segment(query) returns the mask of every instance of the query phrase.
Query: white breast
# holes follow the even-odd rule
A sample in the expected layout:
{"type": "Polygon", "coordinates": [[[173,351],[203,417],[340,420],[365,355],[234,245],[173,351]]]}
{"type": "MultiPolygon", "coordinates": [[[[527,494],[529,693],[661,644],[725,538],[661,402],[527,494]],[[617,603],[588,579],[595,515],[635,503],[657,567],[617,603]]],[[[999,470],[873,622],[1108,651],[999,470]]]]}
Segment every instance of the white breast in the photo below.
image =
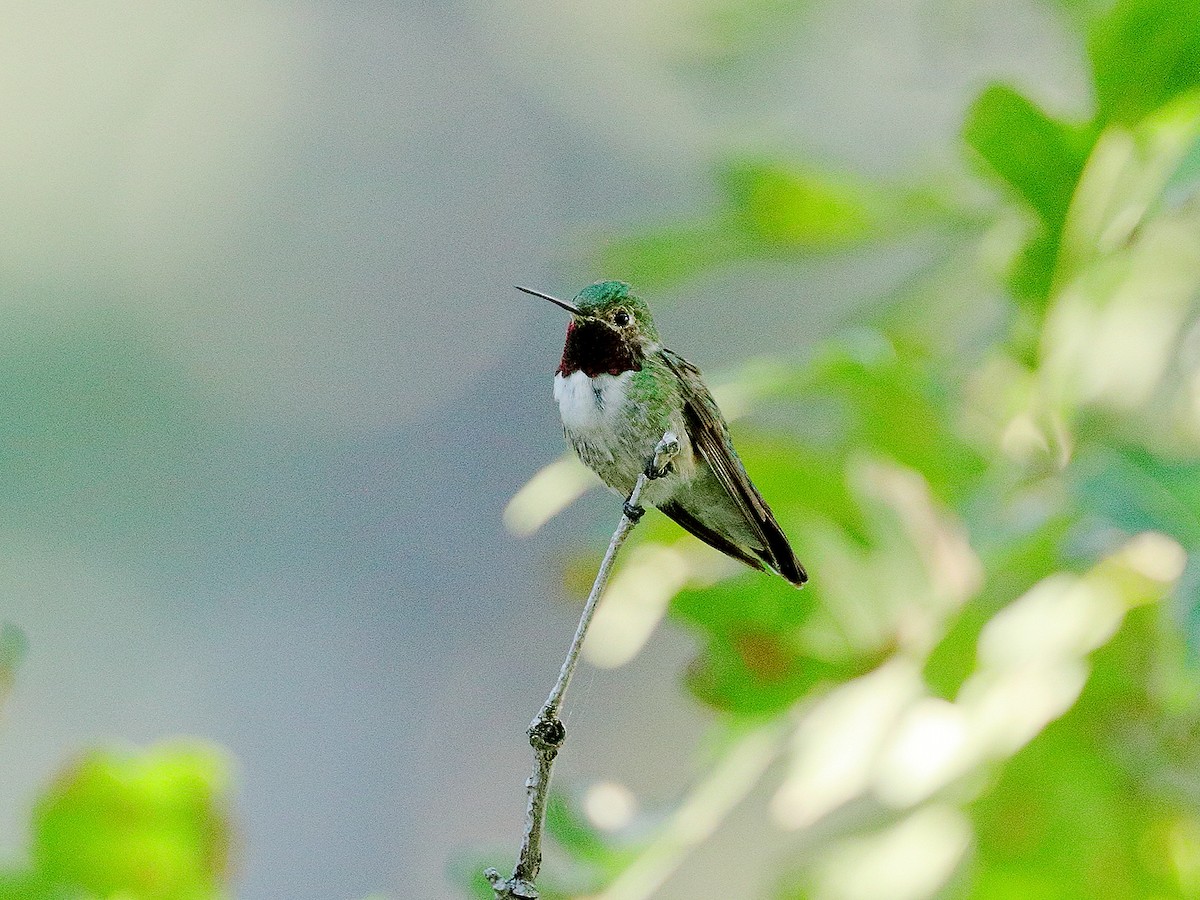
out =
{"type": "Polygon", "coordinates": [[[554,396],[558,403],[563,424],[569,431],[582,432],[613,429],[620,418],[633,372],[628,371],[616,376],[605,374],[590,378],[582,371],[577,371],[567,376],[556,374],[554,381],[554,396]]]}

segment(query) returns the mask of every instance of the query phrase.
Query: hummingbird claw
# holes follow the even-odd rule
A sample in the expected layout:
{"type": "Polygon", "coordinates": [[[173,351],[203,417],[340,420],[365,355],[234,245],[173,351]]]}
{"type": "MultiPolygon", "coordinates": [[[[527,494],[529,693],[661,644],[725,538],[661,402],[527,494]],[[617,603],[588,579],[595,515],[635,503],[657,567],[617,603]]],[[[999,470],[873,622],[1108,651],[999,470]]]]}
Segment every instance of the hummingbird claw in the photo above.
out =
{"type": "Polygon", "coordinates": [[[645,473],[649,481],[662,478],[669,473],[672,469],[673,464],[669,461],[660,467],[656,466],[655,462],[651,461],[647,466],[645,473]]]}
{"type": "Polygon", "coordinates": [[[641,505],[631,504],[627,499],[623,506],[624,515],[633,523],[637,523],[644,514],[645,510],[641,505]]]}
{"type": "Polygon", "coordinates": [[[667,431],[656,447],[654,456],[648,464],[645,473],[648,479],[652,480],[661,478],[669,472],[671,468],[672,461],[679,452],[680,447],[678,438],[672,431],[667,431]]]}

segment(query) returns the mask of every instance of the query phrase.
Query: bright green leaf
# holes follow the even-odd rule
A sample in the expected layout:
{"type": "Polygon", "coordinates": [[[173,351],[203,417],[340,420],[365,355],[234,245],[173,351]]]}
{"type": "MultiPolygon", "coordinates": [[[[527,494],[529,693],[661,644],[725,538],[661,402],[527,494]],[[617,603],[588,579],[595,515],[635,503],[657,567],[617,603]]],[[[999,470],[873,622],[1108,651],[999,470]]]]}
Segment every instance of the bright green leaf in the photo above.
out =
{"type": "Polygon", "coordinates": [[[821,249],[840,246],[867,238],[876,226],[871,195],[864,185],[828,174],[802,170],[775,163],[740,162],[729,166],[720,177],[730,204],[732,216],[748,235],[768,246],[821,249]]]}
{"type": "Polygon", "coordinates": [[[224,896],[222,886],[228,873],[229,833],[225,803],[228,764],[219,754],[204,745],[161,747],[138,756],[101,752],[91,753],[63,775],[38,805],[34,817],[33,866],[38,877],[61,892],[82,891],[101,897],[121,896],[133,900],[211,900],[224,896]]]}
{"type": "Polygon", "coordinates": [[[1094,138],[1090,130],[1053,119],[1026,98],[1006,85],[992,84],[980,95],[969,111],[964,132],[965,141],[1039,216],[1052,235],[1060,229],[1081,171],[1094,138]]]}
{"type": "Polygon", "coordinates": [[[806,655],[796,641],[796,631],[811,610],[811,600],[780,579],[747,574],[703,589],[683,590],[672,603],[673,615],[700,628],[707,640],[704,650],[690,668],[686,679],[690,690],[701,700],[716,708],[741,715],[758,715],[778,712],[788,707],[830,671],[829,666],[806,655]]]}
{"type": "Polygon", "coordinates": [[[1186,91],[1200,86],[1200,17],[1194,3],[1175,0],[1120,0],[1110,13],[1095,22],[1089,35],[1088,48],[1093,67],[1097,105],[1097,119],[1101,124],[1116,123],[1131,125],[1186,91]]]}

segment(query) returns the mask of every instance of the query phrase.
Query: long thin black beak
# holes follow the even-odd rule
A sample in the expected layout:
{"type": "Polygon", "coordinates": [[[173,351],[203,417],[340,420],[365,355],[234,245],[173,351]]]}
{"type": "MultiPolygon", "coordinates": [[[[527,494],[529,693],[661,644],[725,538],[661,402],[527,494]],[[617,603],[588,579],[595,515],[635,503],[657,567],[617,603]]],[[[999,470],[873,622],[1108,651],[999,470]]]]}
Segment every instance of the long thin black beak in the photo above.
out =
{"type": "Polygon", "coordinates": [[[571,304],[544,293],[524,287],[518,286],[513,286],[518,290],[530,295],[544,299],[560,307],[577,316],[584,316],[581,310],[571,304]]]}

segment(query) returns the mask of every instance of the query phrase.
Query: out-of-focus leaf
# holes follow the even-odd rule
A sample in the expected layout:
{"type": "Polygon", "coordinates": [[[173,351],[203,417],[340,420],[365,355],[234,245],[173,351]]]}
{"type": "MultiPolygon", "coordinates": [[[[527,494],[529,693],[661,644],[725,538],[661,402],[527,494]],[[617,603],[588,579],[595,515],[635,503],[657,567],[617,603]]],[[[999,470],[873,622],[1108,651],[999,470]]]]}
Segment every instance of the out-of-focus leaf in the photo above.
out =
{"type": "Polygon", "coordinates": [[[1061,284],[1079,275],[1088,265],[1132,244],[1140,230],[1159,211],[1164,191],[1200,138],[1200,90],[1183,95],[1139,121],[1135,127],[1114,126],[1101,133],[1083,172],[1064,225],[1057,280],[1061,284]]]}
{"type": "Polygon", "coordinates": [[[1138,447],[1120,450],[1099,449],[1081,461],[1074,471],[1074,487],[1082,507],[1127,532],[1154,530],[1169,534],[1186,547],[1200,547],[1200,462],[1193,460],[1167,460],[1138,447]]]}
{"type": "Polygon", "coordinates": [[[1104,125],[1113,122],[1131,125],[1186,91],[1200,86],[1200,17],[1193,3],[1174,0],[1118,0],[1111,12],[1095,21],[1090,31],[1088,45],[1094,76],[1098,121],[1104,125]]]}
{"type": "Polygon", "coordinates": [[[700,628],[708,643],[689,673],[689,687],[701,700],[722,709],[747,715],[768,713],[785,708],[823,678],[843,679],[875,667],[896,646],[902,629],[908,639],[923,643],[939,630],[941,618],[961,604],[978,586],[978,564],[959,527],[936,506],[925,482],[918,474],[891,464],[860,459],[849,469],[855,515],[862,519],[861,532],[850,532],[815,510],[795,533],[794,543],[814,574],[809,586],[799,593],[778,578],[747,575],[679,593],[671,607],[674,616],[700,628]]]}
{"type": "Polygon", "coordinates": [[[629,853],[623,853],[615,848],[589,824],[580,811],[574,807],[566,795],[559,791],[551,791],[547,801],[545,825],[546,833],[577,862],[596,867],[607,873],[615,872],[627,859],[629,853]]]}
{"type": "MultiPolygon", "coordinates": [[[[982,557],[988,577],[982,590],[954,621],[927,659],[924,669],[924,678],[932,694],[947,699],[953,698],[974,669],[979,635],[993,614],[1014,597],[1026,593],[1034,584],[1062,568],[1061,544],[1074,522],[1072,518],[1060,515],[1022,534],[1003,535],[997,546],[982,557]]],[[[994,539],[998,523],[992,515],[986,521],[977,523],[977,527],[990,530],[994,539]]]]}
{"type": "Polygon", "coordinates": [[[583,464],[573,452],[568,452],[540,470],[513,496],[505,507],[503,515],[504,523],[513,534],[524,536],[536,532],[548,521],[580,497],[590,488],[598,484],[598,479],[583,464]]]}
{"type": "Polygon", "coordinates": [[[704,0],[687,7],[694,21],[686,48],[686,64],[691,68],[697,61],[724,74],[731,68],[751,65],[754,61],[778,46],[776,39],[781,30],[794,29],[796,21],[812,4],[812,0],[704,0]]]}
{"type": "Polygon", "coordinates": [[[747,716],[770,714],[786,708],[834,669],[801,650],[794,635],[810,609],[810,602],[780,578],[758,578],[753,574],[731,579],[705,589],[682,591],[671,604],[674,615],[701,628],[708,641],[700,657],[692,664],[687,676],[688,687],[698,698],[717,709],[747,716]]]}
{"type": "Polygon", "coordinates": [[[0,872],[0,900],[76,900],[79,894],[63,894],[56,886],[28,873],[10,873],[0,872]]]}
{"type": "Polygon", "coordinates": [[[1167,184],[1164,193],[1170,203],[1177,204],[1196,195],[1200,190],[1200,138],[1192,142],[1191,148],[1182,158],[1167,184]]]}
{"type": "Polygon", "coordinates": [[[830,519],[861,540],[865,540],[865,521],[847,486],[843,470],[837,457],[799,446],[787,441],[751,433],[739,436],[737,444],[754,482],[769,500],[785,531],[795,531],[797,526],[816,515],[830,519]]]}
{"type": "Polygon", "coordinates": [[[1116,128],[1105,131],[1086,167],[1064,229],[1057,276],[1059,286],[1049,310],[1041,340],[1040,375],[1045,402],[1070,419],[1078,409],[1093,408],[1128,414],[1141,408],[1160,390],[1200,287],[1200,209],[1190,207],[1162,211],[1162,191],[1200,134],[1200,96],[1199,92],[1179,99],[1141,122],[1132,133],[1116,128]]]}
{"type": "Polygon", "coordinates": [[[1009,86],[993,83],[980,95],[969,110],[963,138],[979,156],[1039,217],[1040,222],[1009,271],[1009,284],[1015,296],[1038,308],[1043,307],[1052,284],[1058,253],[1059,238],[1073,194],[1096,135],[1093,126],[1066,123],[1053,118],[1009,86]]]}
{"type": "Polygon", "coordinates": [[[722,191],[722,205],[709,220],[655,228],[609,244],[600,253],[599,267],[604,271],[620,271],[626,279],[645,285],[659,285],[695,276],[702,271],[734,261],[761,258],[796,257],[838,250],[898,233],[944,215],[940,200],[920,191],[899,189],[845,174],[825,172],[812,167],[754,159],[738,159],[724,165],[716,176],[722,191]]]}
{"type": "Polygon", "coordinates": [[[223,885],[228,875],[229,829],[225,807],[227,764],[222,756],[205,745],[164,746],[138,756],[101,752],[92,753],[66,772],[37,806],[34,817],[32,862],[36,879],[55,887],[55,896],[123,897],[132,900],[212,900],[224,896],[223,885]]]}
{"type": "Polygon", "coordinates": [[[754,249],[744,236],[724,222],[687,225],[671,225],[638,233],[626,238],[609,240],[601,250],[598,265],[599,271],[620,272],[623,278],[644,288],[652,288],[681,281],[708,269],[752,255],[754,249]]]}
{"type": "Polygon", "coordinates": [[[1159,738],[1147,729],[1158,701],[1145,691],[1156,683],[1150,671],[1159,655],[1154,645],[1156,610],[1150,607],[1133,611],[1114,641],[1094,655],[1094,672],[1080,700],[1066,716],[1051,725],[1004,767],[997,782],[972,808],[978,838],[969,894],[974,897],[1029,897],[1194,898],[1200,852],[1180,843],[1200,827],[1194,808],[1163,779],[1146,770],[1160,766],[1164,754],[1154,746],[1159,738]]]}
{"type": "Polygon", "coordinates": [[[1039,312],[1044,309],[1053,284],[1058,257],[1060,234],[1038,229],[1017,255],[1007,273],[1007,285],[1015,297],[1039,312]]]}
{"type": "Polygon", "coordinates": [[[1052,3],[1060,8],[1065,12],[1077,23],[1081,25],[1086,25],[1097,15],[1103,12],[1109,5],[1109,0],[1051,0],[1052,3]]]}
{"type": "Polygon", "coordinates": [[[1052,118],[1026,98],[1007,85],[991,84],[976,100],[969,111],[964,132],[966,142],[1039,216],[1050,233],[1055,235],[1060,229],[1077,182],[1095,135],[1089,127],[1071,125],[1052,118]]]}
{"type": "Polygon", "coordinates": [[[814,895],[821,898],[913,900],[938,896],[971,844],[971,825],[962,813],[949,804],[929,804],[913,812],[900,821],[847,836],[833,842],[813,865],[814,895]]]}
{"type": "Polygon", "coordinates": [[[719,177],[728,199],[732,218],[748,236],[768,246],[821,250],[843,246],[869,237],[881,224],[877,216],[882,198],[879,192],[854,179],[779,164],[748,161],[731,164],[719,177]]]}
{"type": "Polygon", "coordinates": [[[982,457],[955,432],[948,411],[954,399],[954,388],[935,377],[935,362],[909,353],[909,347],[895,347],[884,337],[877,352],[866,355],[853,348],[833,347],[814,366],[813,391],[834,397],[845,406],[846,429],[842,439],[844,453],[868,451],[924,474],[938,498],[953,504],[969,492],[986,465],[982,457]]]}

